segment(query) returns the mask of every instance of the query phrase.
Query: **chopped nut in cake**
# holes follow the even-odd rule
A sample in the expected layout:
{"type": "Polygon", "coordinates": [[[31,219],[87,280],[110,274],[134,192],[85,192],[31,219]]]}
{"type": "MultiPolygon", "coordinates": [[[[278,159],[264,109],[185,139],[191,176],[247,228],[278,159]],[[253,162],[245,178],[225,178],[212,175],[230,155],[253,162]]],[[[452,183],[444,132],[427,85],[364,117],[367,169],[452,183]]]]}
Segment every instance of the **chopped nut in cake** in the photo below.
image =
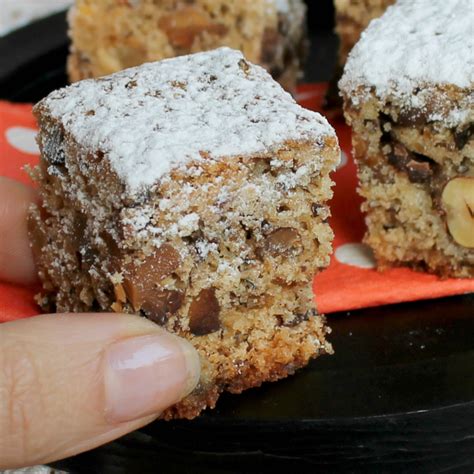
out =
{"type": "Polygon", "coordinates": [[[378,20],[374,20],[350,55],[340,85],[345,104],[345,115],[353,130],[354,155],[358,163],[361,195],[365,198],[364,208],[368,229],[366,240],[372,247],[381,267],[406,265],[431,271],[443,276],[474,277],[474,64],[473,5],[471,0],[432,0],[428,2],[400,0],[378,20]]]}
{"type": "Polygon", "coordinates": [[[306,53],[306,8],[303,0],[194,0],[190,1],[122,0],[76,0],[69,17],[72,44],[69,62],[69,74],[72,81],[105,75],[148,62],[212,49],[225,46],[241,50],[249,60],[265,67],[288,90],[293,90],[302,71],[302,63],[306,53]]]}
{"type": "Polygon", "coordinates": [[[331,352],[323,317],[316,312],[311,286],[314,273],[328,265],[333,235],[327,221],[332,182],[329,175],[338,163],[340,152],[334,131],[321,115],[301,108],[262,68],[247,62],[239,51],[223,49],[151,63],[96,80],[86,80],[54,92],[34,108],[40,125],[41,165],[35,172],[44,205],[31,213],[31,233],[43,289],[41,300],[47,310],[67,311],[103,310],[138,314],[191,341],[200,354],[203,368],[199,387],[183,401],[162,415],[166,418],[195,416],[206,407],[213,407],[221,391],[237,392],[290,374],[319,354],[331,352]]]}

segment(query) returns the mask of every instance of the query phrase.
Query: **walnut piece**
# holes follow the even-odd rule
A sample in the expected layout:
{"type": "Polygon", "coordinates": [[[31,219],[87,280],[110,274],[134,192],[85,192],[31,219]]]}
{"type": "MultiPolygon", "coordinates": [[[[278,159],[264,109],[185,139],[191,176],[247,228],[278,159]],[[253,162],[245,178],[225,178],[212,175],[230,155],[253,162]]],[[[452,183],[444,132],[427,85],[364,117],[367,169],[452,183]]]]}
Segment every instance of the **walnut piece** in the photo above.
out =
{"type": "Polygon", "coordinates": [[[407,173],[409,180],[413,183],[424,183],[430,180],[433,175],[432,165],[435,163],[428,158],[421,155],[417,156],[400,143],[396,142],[393,146],[391,153],[388,154],[388,160],[390,164],[400,171],[407,173]]]}

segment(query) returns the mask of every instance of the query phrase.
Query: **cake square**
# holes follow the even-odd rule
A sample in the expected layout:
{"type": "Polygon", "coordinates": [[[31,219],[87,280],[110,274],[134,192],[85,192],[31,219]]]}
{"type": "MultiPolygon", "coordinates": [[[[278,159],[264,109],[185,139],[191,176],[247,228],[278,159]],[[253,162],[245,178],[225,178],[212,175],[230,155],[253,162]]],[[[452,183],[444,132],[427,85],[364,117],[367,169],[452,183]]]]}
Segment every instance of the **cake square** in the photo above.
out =
{"type": "Polygon", "coordinates": [[[249,60],[263,66],[288,90],[293,91],[298,79],[302,74],[302,65],[307,49],[306,20],[306,7],[303,0],[206,0],[181,1],[169,0],[157,2],[153,0],[77,0],[69,15],[70,35],[72,44],[68,68],[71,81],[102,76],[147,62],[213,49],[225,46],[241,50],[249,60]]]}
{"type": "Polygon", "coordinates": [[[474,36],[472,32],[472,2],[468,0],[417,2],[400,0],[379,19],[372,22],[350,55],[340,85],[345,105],[345,115],[353,130],[353,148],[359,171],[360,193],[365,199],[364,208],[368,229],[366,241],[373,249],[381,268],[403,265],[430,271],[445,277],[474,277],[474,76],[474,36]]]}
{"type": "Polygon", "coordinates": [[[42,209],[33,209],[30,220],[34,252],[44,288],[39,300],[46,310],[81,312],[99,310],[140,314],[190,341],[200,353],[203,368],[200,385],[190,396],[164,414],[165,418],[196,416],[204,407],[213,407],[221,391],[237,392],[290,374],[319,354],[331,352],[323,317],[316,311],[312,290],[312,275],[329,264],[333,234],[327,222],[329,214],[327,202],[332,196],[330,173],[337,165],[341,154],[334,131],[321,115],[301,108],[265,70],[248,62],[239,51],[223,49],[147,64],[95,80],[86,80],[52,93],[34,108],[39,124],[40,166],[35,172],[42,199],[42,209]]]}

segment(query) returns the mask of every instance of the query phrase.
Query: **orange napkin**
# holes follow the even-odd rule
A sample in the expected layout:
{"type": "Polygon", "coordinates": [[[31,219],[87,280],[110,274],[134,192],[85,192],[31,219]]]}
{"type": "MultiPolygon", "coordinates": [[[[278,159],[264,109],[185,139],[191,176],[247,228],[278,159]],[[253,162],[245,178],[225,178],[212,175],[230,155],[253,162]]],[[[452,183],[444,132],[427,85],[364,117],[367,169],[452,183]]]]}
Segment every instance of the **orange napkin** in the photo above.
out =
{"type": "MultiPolygon", "coordinates": [[[[441,280],[432,275],[415,272],[405,268],[394,269],[381,273],[375,270],[374,261],[368,248],[360,242],[366,230],[360,208],[361,199],[356,192],[357,183],[355,166],[351,158],[350,130],[341,120],[335,120],[333,124],[338,134],[343,152],[343,158],[340,168],[333,174],[336,182],[335,196],[331,204],[333,216],[330,222],[335,232],[334,251],[330,267],[314,278],[314,287],[320,312],[327,313],[395,303],[434,298],[474,292],[474,279],[466,280],[441,280]]],[[[38,152],[34,140],[35,124],[30,105],[11,104],[0,101],[0,174],[30,184],[28,176],[22,169],[25,164],[35,164],[38,159],[38,152]]],[[[26,317],[38,314],[39,310],[33,299],[36,290],[0,283],[0,322],[26,317]]],[[[319,111],[326,89],[326,84],[307,84],[299,89],[298,100],[304,107],[319,111]]]]}

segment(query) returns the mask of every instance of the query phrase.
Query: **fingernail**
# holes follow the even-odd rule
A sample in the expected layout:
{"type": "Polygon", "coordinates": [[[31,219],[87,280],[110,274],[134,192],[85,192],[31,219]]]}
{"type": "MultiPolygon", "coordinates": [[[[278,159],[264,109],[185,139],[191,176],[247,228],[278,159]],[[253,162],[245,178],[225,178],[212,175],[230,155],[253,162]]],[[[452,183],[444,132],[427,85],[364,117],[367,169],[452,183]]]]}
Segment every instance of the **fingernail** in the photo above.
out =
{"type": "Polygon", "coordinates": [[[163,331],[159,334],[142,336],[121,341],[114,344],[108,349],[105,355],[106,360],[105,387],[106,415],[109,422],[118,423],[135,420],[154,414],[158,414],[168,407],[178,402],[192,391],[198,383],[200,374],[200,367],[199,358],[194,348],[186,341],[163,331]]]}

